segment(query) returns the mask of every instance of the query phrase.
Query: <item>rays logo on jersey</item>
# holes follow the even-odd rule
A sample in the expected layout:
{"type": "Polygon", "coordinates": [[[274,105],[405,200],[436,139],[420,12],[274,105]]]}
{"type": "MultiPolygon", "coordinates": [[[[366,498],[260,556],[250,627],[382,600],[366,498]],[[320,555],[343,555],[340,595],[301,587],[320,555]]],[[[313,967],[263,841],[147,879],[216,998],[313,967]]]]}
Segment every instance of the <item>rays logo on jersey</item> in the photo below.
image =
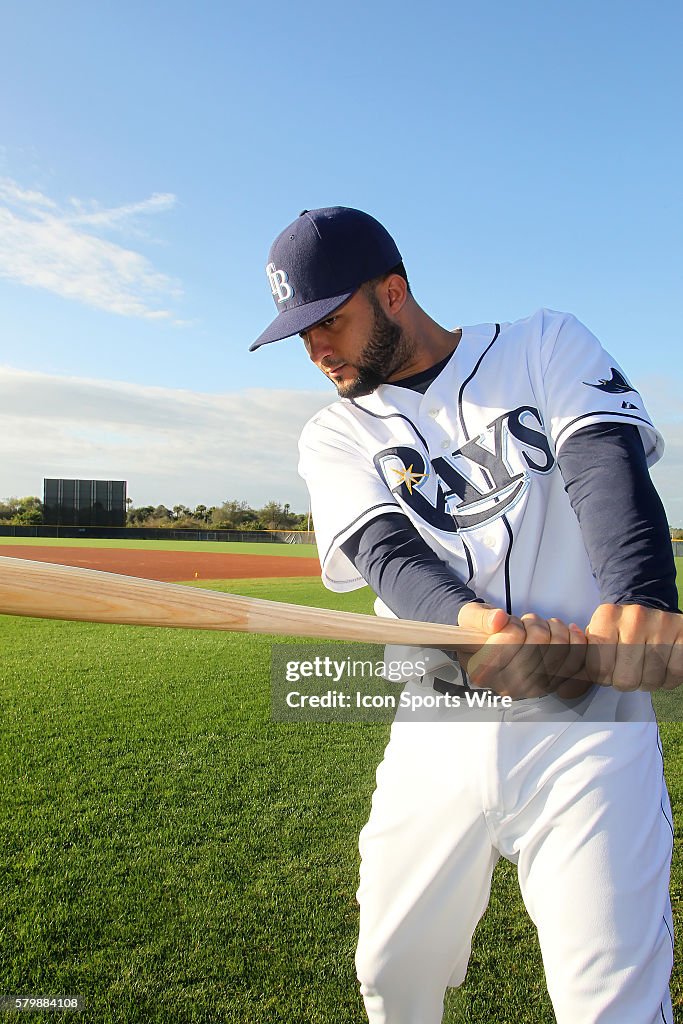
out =
{"type": "Polygon", "coordinates": [[[538,410],[530,406],[522,406],[498,417],[478,436],[469,440],[450,455],[430,458],[422,446],[398,445],[383,449],[374,456],[375,467],[393,493],[419,517],[436,529],[447,532],[467,531],[499,518],[518,502],[530,484],[531,472],[545,474],[552,470],[555,462],[538,410]],[[520,468],[515,469],[510,461],[511,447],[515,449],[520,468]]]}
{"type": "Polygon", "coordinates": [[[601,379],[596,383],[582,382],[588,386],[592,387],[607,393],[614,394],[618,394],[632,392],[635,390],[626,379],[621,372],[614,367],[610,367],[611,371],[611,375],[610,379],[605,378],[601,379]]]}

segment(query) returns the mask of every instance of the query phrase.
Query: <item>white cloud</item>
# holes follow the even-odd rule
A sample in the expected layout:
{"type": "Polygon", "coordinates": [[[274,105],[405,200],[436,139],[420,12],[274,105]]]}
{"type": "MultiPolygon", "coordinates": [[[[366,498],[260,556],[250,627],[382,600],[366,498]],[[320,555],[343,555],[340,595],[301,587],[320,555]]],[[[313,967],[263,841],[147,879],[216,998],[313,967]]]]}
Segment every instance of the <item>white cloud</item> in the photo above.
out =
{"type": "Polygon", "coordinates": [[[180,296],[180,284],[158,270],[139,252],[101,237],[103,232],[114,228],[137,234],[136,217],[164,212],[175,204],[175,196],[167,193],[156,193],[144,200],[108,209],[72,198],[66,208],[62,208],[53,200],[39,191],[22,189],[12,178],[0,179],[0,276],[31,287],[40,288],[99,309],[125,316],[178,322],[166,301],[180,296]]]}
{"type": "MultiPolygon", "coordinates": [[[[296,472],[298,435],[306,419],[333,399],[334,392],[253,389],[217,394],[45,374],[0,367],[0,498],[15,494],[41,494],[43,477],[126,479],[135,504],[215,504],[230,497],[259,505],[271,499],[290,503],[295,510],[305,511],[308,500],[305,486],[296,472]]],[[[650,412],[666,440],[666,455],[652,472],[672,526],[683,526],[683,400],[671,382],[663,378],[641,381],[650,412]]]]}
{"type": "Polygon", "coordinates": [[[332,395],[319,392],[255,389],[222,394],[209,394],[101,380],[90,380],[0,368],[0,448],[3,468],[0,494],[41,494],[43,477],[126,479],[135,504],[216,504],[231,497],[258,505],[274,499],[304,512],[308,502],[305,486],[297,474],[297,436],[308,417],[331,400],[332,395]]]}
{"type": "Polygon", "coordinates": [[[34,191],[21,189],[15,182],[8,178],[0,179],[0,199],[12,205],[16,205],[25,206],[29,208],[34,208],[57,209],[57,204],[39,191],[34,191]]]}
{"type": "Polygon", "coordinates": [[[176,197],[170,193],[154,193],[150,198],[136,203],[132,203],[109,209],[101,209],[97,203],[92,202],[87,204],[76,198],[71,198],[69,202],[76,212],[68,218],[71,225],[86,225],[107,228],[119,227],[123,225],[130,227],[133,218],[140,214],[163,212],[172,208],[176,202],[176,197]]]}

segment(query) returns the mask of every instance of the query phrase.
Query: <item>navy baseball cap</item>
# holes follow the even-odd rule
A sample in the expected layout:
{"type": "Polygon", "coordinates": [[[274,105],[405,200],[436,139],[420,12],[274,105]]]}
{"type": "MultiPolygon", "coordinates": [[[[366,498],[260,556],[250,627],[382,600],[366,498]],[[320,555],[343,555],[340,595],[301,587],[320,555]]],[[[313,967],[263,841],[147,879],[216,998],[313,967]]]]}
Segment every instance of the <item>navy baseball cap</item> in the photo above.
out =
{"type": "Polygon", "coordinates": [[[401,256],[393,239],[382,225],[370,215],[352,208],[332,207],[305,211],[277,237],[270,250],[266,271],[278,314],[271,324],[250,347],[251,352],[264,345],[305,331],[330,315],[350,298],[364,282],[388,272],[401,261],[401,256]]]}

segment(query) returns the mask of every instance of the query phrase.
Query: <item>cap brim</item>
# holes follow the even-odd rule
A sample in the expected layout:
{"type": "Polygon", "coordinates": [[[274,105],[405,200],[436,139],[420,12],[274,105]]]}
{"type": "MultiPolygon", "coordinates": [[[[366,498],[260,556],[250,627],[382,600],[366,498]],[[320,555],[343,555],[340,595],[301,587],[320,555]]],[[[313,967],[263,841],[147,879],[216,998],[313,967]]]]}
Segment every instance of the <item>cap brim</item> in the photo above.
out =
{"type": "Polygon", "coordinates": [[[314,325],[327,317],[347,301],[355,292],[350,291],[336,296],[311,302],[280,312],[269,326],[249,348],[249,351],[254,351],[264,345],[293,336],[309,329],[314,325]]]}

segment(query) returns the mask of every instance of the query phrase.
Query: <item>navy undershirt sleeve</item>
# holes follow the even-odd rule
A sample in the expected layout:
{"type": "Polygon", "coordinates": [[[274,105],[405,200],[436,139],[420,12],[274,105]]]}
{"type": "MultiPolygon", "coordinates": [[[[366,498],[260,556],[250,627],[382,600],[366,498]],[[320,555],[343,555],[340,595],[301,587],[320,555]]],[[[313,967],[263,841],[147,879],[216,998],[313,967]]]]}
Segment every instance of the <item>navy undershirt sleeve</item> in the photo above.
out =
{"type": "Polygon", "coordinates": [[[371,588],[399,618],[448,624],[457,624],[458,612],[463,605],[477,599],[473,591],[441,560],[422,538],[405,513],[383,513],[362,527],[341,545],[342,551],[353,563],[371,588]]]}
{"type": "Polygon", "coordinates": [[[654,608],[672,611],[678,610],[673,551],[665,510],[650,477],[640,432],[635,425],[604,423],[584,427],[566,440],[558,456],[558,463],[572,507],[579,521],[582,537],[600,592],[601,602],[618,604],[635,603],[654,608]]]}
{"type": "MultiPolygon", "coordinates": [[[[566,441],[557,459],[568,496],[577,518],[603,603],[635,603],[666,610],[677,611],[674,559],[665,512],[651,480],[638,427],[620,424],[597,424],[581,429],[566,441]]],[[[379,515],[342,544],[342,549],[377,595],[399,617],[455,625],[461,606],[479,598],[434,552],[402,512],[379,515]]]]}

